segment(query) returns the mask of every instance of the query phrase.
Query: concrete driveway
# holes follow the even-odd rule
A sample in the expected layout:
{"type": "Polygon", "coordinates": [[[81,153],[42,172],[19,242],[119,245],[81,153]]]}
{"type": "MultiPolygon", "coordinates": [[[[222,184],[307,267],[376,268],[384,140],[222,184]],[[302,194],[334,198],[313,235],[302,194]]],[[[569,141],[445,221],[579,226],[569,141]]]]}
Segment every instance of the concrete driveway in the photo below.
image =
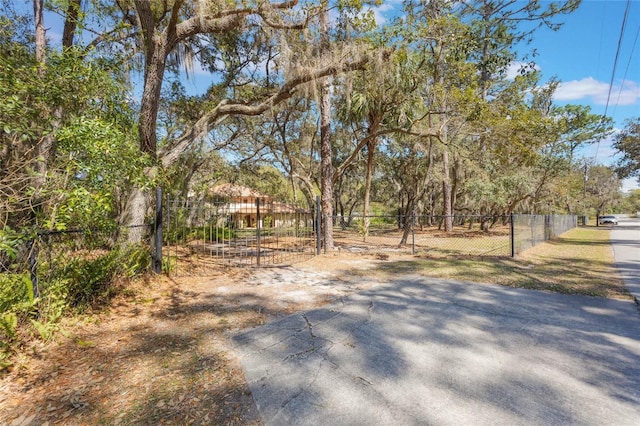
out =
{"type": "Polygon", "coordinates": [[[640,425],[640,313],[633,302],[564,295],[486,285],[454,282],[415,276],[405,276],[331,306],[287,317],[236,336],[235,343],[260,414],[267,425],[552,425],[640,425]]]}

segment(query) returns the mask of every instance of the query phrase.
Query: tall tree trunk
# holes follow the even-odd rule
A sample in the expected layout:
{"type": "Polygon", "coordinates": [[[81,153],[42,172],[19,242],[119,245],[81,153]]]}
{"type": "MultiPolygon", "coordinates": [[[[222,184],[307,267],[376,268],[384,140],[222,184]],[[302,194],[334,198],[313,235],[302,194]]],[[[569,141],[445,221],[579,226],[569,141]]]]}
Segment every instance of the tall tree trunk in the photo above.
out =
{"type": "MultiPolygon", "coordinates": [[[[39,210],[45,201],[43,191],[46,184],[49,163],[54,153],[55,139],[54,132],[52,131],[43,136],[37,143],[35,151],[36,156],[34,164],[33,184],[34,192],[33,205],[39,210]]],[[[46,32],[43,13],[44,11],[44,4],[43,0],[33,0],[35,35],[35,56],[41,74],[46,72],[45,68],[46,60],[46,32]]],[[[60,126],[62,114],[62,109],[58,106],[54,106],[51,112],[52,121],[50,122],[54,130],[60,126]]]]}
{"type": "Polygon", "coordinates": [[[407,202],[404,211],[402,223],[403,233],[401,238],[400,245],[403,246],[407,244],[409,236],[413,227],[414,213],[415,209],[416,197],[414,193],[412,193],[407,195],[407,202]]]}
{"type": "Polygon", "coordinates": [[[140,148],[142,152],[150,156],[154,159],[157,157],[157,140],[156,127],[163,76],[164,76],[166,55],[164,49],[156,48],[151,57],[151,59],[146,68],[145,75],[144,91],[142,97],[138,131],[139,129],[140,148]]]}
{"type": "Polygon", "coordinates": [[[64,48],[72,47],[74,38],[78,23],[78,19],[80,14],[81,4],[81,0],[70,0],[67,7],[65,22],[64,26],[63,31],[62,43],[64,48]]]}
{"type": "MultiPolygon", "coordinates": [[[[442,208],[445,232],[451,232],[453,228],[452,187],[450,173],[449,150],[449,144],[447,126],[447,116],[446,112],[444,112],[439,115],[440,125],[442,129],[441,134],[441,139],[443,143],[442,171],[443,209],[442,208]]],[[[441,73],[440,82],[443,88],[445,83],[444,78],[444,73],[441,73]]],[[[446,111],[446,101],[443,101],[442,110],[446,111]]]]}
{"type": "MultiPolygon", "coordinates": [[[[159,58],[148,65],[145,77],[145,87],[141,104],[141,112],[139,120],[139,128],[140,150],[155,160],[157,156],[156,144],[157,146],[156,125],[159,99],[164,69],[164,60],[159,58]]],[[[120,240],[130,244],[140,244],[144,236],[144,227],[146,216],[151,204],[151,195],[148,189],[134,186],[128,196],[125,207],[120,219],[120,224],[125,230],[120,240]]],[[[148,170],[146,174],[151,177],[157,170],[153,167],[148,170]]]]}
{"type": "MultiPolygon", "coordinates": [[[[447,125],[448,118],[446,112],[442,112],[439,116],[439,124],[441,128],[441,139],[444,145],[443,156],[443,177],[442,181],[443,193],[443,211],[445,232],[450,232],[453,230],[452,187],[450,175],[449,154],[449,143],[447,125]]],[[[438,81],[443,89],[445,86],[445,74],[446,64],[441,58],[437,67],[439,76],[438,81]]],[[[446,111],[447,107],[447,103],[444,99],[442,105],[442,111],[446,111]]],[[[441,52],[437,57],[442,58],[441,52]]]]}
{"type": "MultiPolygon", "coordinates": [[[[139,135],[140,151],[155,160],[157,159],[157,140],[156,127],[160,96],[168,48],[168,42],[165,34],[157,34],[149,1],[137,0],[135,3],[142,26],[145,48],[145,65],[144,88],[141,102],[138,129],[139,135]]],[[[145,219],[151,203],[151,196],[148,190],[134,185],[128,195],[124,209],[120,217],[120,224],[124,229],[119,241],[131,244],[138,244],[142,242],[145,219]]],[[[148,176],[154,175],[157,170],[153,167],[146,171],[148,176]]]]}
{"type": "Polygon", "coordinates": [[[366,241],[368,234],[370,222],[370,199],[371,187],[374,164],[374,156],[376,144],[375,138],[367,143],[367,167],[365,181],[364,206],[363,209],[364,222],[364,226],[363,241],[366,241]]]}
{"type": "MultiPolygon", "coordinates": [[[[43,0],[33,0],[34,21],[35,31],[35,57],[41,74],[45,73],[46,51],[46,32],[43,14],[44,8],[44,4],[43,0]]],[[[46,134],[37,145],[35,162],[34,167],[34,187],[36,190],[35,202],[36,206],[40,204],[39,193],[43,187],[45,182],[47,170],[47,165],[50,151],[53,144],[53,138],[46,134]]]]}
{"type": "Polygon", "coordinates": [[[443,214],[444,218],[445,232],[451,232],[453,229],[452,204],[452,187],[450,177],[449,158],[448,147],[445,146],[443,157],[443,177],[442,181],[443,185],[443,214]]]}
{"type": "Polygon", "coordinates": [[[119,239],[119,243],[136,244],[142,243],[145,231],[145,220],[147,212],[151,203],[151,197],[148,190],[134,186],[129,193],[124,210],[121,216],[121,223],[122,228],[119,239]]]}
{"type": "MultiPolygon", "coordinates": [[[[331,105],[329,81],[324,79],[321,86],[320,120],[321,168],[321,202],[323,222],[324,227],[323,231],[325,250],[334,250],[333,231],[333,176],[332,153],[331,122],[331,105]]],[[[329,49],[329,27],[328,4],[324,2],[322,11],[320,15],[321,49],[321,53],[327,53],[329,49]]]]}
{"type": "Polygon", "coordinates": [[[43,13],[44,9],[44,0],[33,0],[33,1],[35,32],[35,53],[36,61],[41,65],[45,64],[46,56],[46,29],[45,29],[43,13]]]}
{"type": "Polygon", "coordinates": [[[454,207],[455,205],[456,207],[457,199],[458,187],[460,183],[460,158],[456,156],[454,160],[454,163],[452,168],[453,172],[453,178],[451,194],[451,208],[453,213],[454,207]]]}

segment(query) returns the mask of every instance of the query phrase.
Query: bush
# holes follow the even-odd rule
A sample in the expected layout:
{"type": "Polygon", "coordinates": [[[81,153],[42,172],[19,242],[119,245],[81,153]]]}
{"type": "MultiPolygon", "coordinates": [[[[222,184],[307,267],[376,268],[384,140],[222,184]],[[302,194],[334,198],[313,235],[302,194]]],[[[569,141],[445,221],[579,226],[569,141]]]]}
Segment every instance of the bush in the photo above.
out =
{"type": "Polygon", "coordinates": [[[38,277],[40,289],[40,296],[35,298],[32,284],[29,273],[0,273],[0,370],[10,365],[9,357],[17,351],[22,344],[21,340],[31,334],[42,340],[49,340],[58,329],[58,321],[63,315],[73,312],[81,312],[88,307],[106,303],[123,288],[120,281],[137,277],[150,269],[150,254],[147,248],[136,246],[129,246],[110,250],[76,252],[71,250],[67,250],[38,265],[38,277]]]}
{"type": "Polygon", "coordinates": [[[10,357],[17,349],[20,345],[19,332],[19,328],[20,320],[32,315],[35,308],[35,303],[33,287],[28,273],[20,274],[4,272],[0,274],[0,370],[1,370],[11,365],[10,357]]]}
{"type": "Polygon", "coordinates": [[[51,268],[52,272],[49,282],[49,293],[63,298],[67,307],[83,309],[93,304],[107,301],[116,294],[118,289],[116,280],[134,278],[149,270],[150,264],[150,255],[148,249],[136,246],[129,246],[125,248],[117,248],[98,254],[68,258],[64,256],[55,260],[55,265],[51,268]]]}
{"type": "Polygon", "coordinates": [[[166,244],[174,244],[185,243],[190,241],[203,239],[208,242],[219,242],[219,241],[232,239],[236,237],[236,230],[227,227],[205,226],[198,227],[176,226],[170,226],[163,233],[163,242],[166,244]]]}
{"type": "Polygon", "coordinates": [[[28,273],[17,274],[15,273],[2,273],[0,276],[0,314],[2,314],[13,310],[18,306],[28,303],[33,303],[34,296],[33,291],[33,287],[28,273]]]}
{"type": "Polygon", "coordinates": [[[203,226],[205,227],[200,227],[188,228],[185,233],[189,236],[187,240],[199,239],[203,239],[208,242],[218,242],[223,240],[227,240],[235,238],[236,232],[232,229],[224,227],[211,227],[203,226]]]}

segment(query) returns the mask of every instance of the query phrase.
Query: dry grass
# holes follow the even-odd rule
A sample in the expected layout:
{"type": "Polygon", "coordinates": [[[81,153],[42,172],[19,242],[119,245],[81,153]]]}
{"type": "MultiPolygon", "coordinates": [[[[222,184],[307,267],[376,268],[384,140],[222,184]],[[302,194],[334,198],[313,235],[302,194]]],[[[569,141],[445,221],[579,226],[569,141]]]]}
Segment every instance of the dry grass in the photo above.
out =
{"type": "Polygon", "coordinates": [[[464,256],[453,257],[417,256],[383,264],[379,269],[385,274],[408,273],[418,273],[423,275],[465,281],[490,283],[514,287],[551,291],[568,294],[576,294],[621,299],[632,299],[615,268],[613,254],[609,239],[609,228],[581,227],[569,231],[552,241],[539,245],[524,252],[514,259],[464,256]]]}

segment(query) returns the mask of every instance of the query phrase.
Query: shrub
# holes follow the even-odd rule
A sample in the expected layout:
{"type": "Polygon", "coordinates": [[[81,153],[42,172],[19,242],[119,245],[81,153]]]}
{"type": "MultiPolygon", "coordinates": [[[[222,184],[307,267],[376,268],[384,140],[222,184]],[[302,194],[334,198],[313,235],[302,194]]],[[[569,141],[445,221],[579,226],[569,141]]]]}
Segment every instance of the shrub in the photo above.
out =
{"type": "Polygon", "coordinates": [[[16,274],[18,273],[2,273],[0,276],[0,314],[14,310],[16,306],[22,305],[26,303],[33,303],[34,296],[33,291],[33,287],[28,273],[16,274]]]}
{"type": "Polygon", "coordinates": [[[67,254],[55,260],[55,264],[51,267],[52,273],[49,280],[49,293],[65,300],[65,304],[69,307],[82,309],[93,304],[106,301],[116,294],[118,289],[117,280],[122,279],[134,278],[149,270],[150,264],[150,255],[147,248],[136,246],[130,246],[123,248],[117,248],[101,253],[69,258],[67,254]]]}
{"type": "Polygon", "coordinates": [[[227,240],[235,238],[236,232],[232,229],[225,227],[212,227],[204,226],[202,227],[196,227],[190,228],[185,232],[189,236],[187,240],[199,239],[203,239],[208,242],[218,242],[223,240],[227,240]]]}
{"type": "Polygon", "coordinates": [[[129,246],[110,250],[84,251],[65,250],[38,264],[38,277],[40,289],[40,296],[35,298],[32,284],[29,273],[0,273],[0,370],[10,365],[10,358],[22,344],[21,339],[31,334],[42,340],[49,340],[58,329],[58,321],[64,315],[71,312],[80,312],[89,307],[106,302],[123,289],[121,281],[139,276],[150,269],[150,254],[148,248],[137,246],[129,246]]]}

